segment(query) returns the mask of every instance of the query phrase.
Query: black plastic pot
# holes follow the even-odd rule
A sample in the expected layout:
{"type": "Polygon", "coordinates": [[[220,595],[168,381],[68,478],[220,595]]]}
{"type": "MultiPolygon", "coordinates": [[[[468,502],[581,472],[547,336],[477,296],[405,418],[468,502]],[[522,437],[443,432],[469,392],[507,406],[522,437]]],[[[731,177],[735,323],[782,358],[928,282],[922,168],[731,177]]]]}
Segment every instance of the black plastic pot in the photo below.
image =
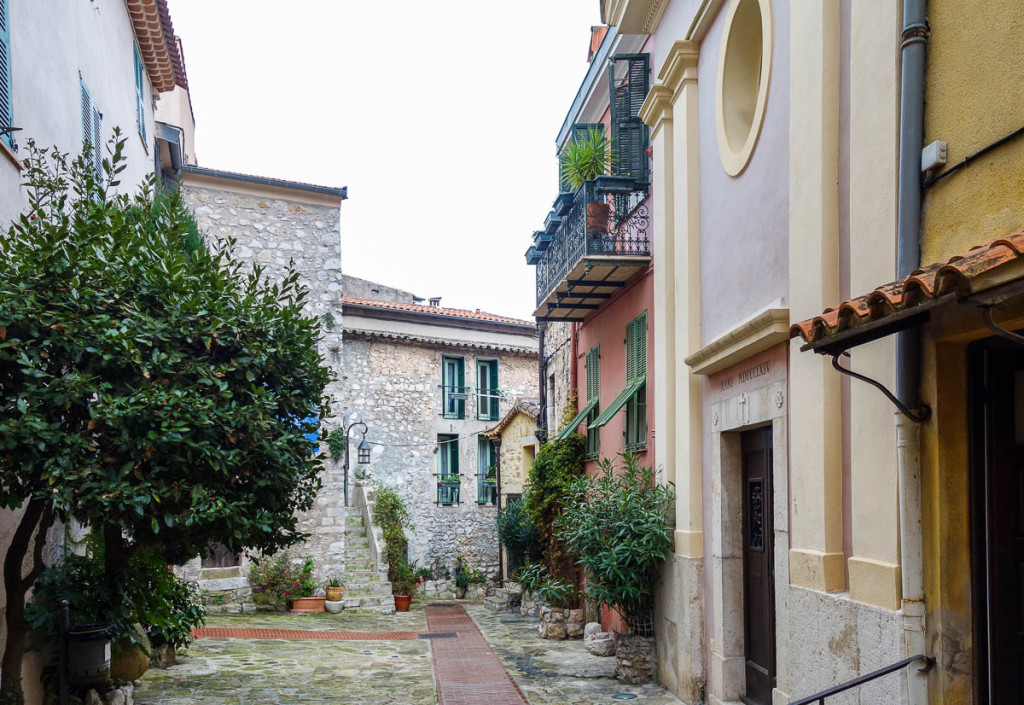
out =
{"type": "Polygon", "coordinates": [[[74,686],[89,686],[102,684],[110,678],[111,639],[115,633],[112,625],[93,625],[73,626],[67,631],[68,649],[68,673],[69,683],[74,686]]]}

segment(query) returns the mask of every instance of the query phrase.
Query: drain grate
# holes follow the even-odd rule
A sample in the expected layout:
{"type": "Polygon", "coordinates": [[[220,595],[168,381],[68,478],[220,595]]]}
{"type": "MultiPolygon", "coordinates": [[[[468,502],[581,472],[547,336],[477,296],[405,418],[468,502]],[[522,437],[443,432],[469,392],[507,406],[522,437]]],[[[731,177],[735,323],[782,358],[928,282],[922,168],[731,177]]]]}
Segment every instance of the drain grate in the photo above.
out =
{"type": "Polygon", "coordinates": [[[637,695],[633,694],[617,694],[612,696],[611,695],[611,699],[620,701],[625,700],[630,700],[637,699],[637,695]]]}
{"type": "Polygon", "coordinates": [[[449,632],[447,633],[421,633],[417,635],[417,639],[437,639],[454,638],[458,638],[458,633],[454,632],[449,632]]]}

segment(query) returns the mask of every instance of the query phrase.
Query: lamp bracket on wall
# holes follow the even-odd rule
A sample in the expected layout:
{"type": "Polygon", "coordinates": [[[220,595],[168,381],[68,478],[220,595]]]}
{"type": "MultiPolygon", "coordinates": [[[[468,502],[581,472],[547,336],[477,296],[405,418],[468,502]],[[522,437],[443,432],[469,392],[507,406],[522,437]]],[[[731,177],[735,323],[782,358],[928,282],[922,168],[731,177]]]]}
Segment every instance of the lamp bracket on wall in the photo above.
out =
{"type": "Polygon", "coordinates": [[[864,375],[843,367],[839,363],[839,357],[843,355],[850,355],[845,350],[832,355],[832,366],[841,373],[867,383],[879,390],[905,415],[914,422],[923,423],[931,417],[931,410],[928,405],[920,404],[916,410],[911,410],[881,383],[864,375]]]}

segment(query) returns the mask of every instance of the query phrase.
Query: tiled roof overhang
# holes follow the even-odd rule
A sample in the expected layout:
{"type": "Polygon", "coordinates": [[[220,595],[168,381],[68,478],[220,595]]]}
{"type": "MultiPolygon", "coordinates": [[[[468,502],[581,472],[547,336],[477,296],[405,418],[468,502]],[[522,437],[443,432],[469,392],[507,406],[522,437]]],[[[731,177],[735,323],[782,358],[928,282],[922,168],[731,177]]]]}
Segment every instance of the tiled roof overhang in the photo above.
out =
{"type": "Polygon", "coordinates": [[[906,277],[879,287],[869,294],[845,301],[819,315],[790,326],[790,338],[801,337],[806,343],[801,349],[826,354],[833,354],[925,322],[934,308],[956,301],[987,306],[1024,293],[1024,231],[976,247],[943,263],[936,263],[915,271],[906,277]]]}
{"type": "Polygon", "coordinates": [[[351,339],[380,340],[391,342],[416,344],[426,347],[442,348],[446,349],[484,351],[536,358],[538,354],[537,348],[485,342],[479,342],[385,331],[344,328],[344,336],[351,339]]]}
{"type": "Polygon", "coordinates": [[[539,418],[539,401],[534,399],[518,398],[512,407],[501,420],[494,426],[482,432],[483,435],[490,438],[494,438],[500,435],[503,430],[508,426],[517,415],[521,414],[535,421],[539,418]]]}
{"type": "Polygon", "coordinates": [[[188,86],[184,64],[174,32],[166,0],[125,0],[138,44],[140,55],[156,91],[161,92],[172,91],[176,85],[187,90],[188,86]]]}

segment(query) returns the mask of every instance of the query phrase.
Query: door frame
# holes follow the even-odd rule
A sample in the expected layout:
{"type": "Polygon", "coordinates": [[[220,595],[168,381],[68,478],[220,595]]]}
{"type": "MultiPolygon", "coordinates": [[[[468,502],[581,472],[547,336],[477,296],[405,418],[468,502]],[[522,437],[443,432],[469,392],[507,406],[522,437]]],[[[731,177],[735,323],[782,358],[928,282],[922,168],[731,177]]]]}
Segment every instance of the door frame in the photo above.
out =
{"type": "Polygon", "coordinates": [[[743,597],[743,531],[742,527],[743,481],[741,432],[770,425],[772,429],[773,536],[776,669],[776,691],[780,696],[788,692],[788,633],[780,626],[788,623],[788,610],[785,591],[788,587],[789,564],[788,417],[788,383],[784,380],[723,400],[711,406],[711,509],[710,528],[712,611],[707,616],[708,623],[706,631],[712,640],[708,673],[708,705],[740,700],[746,689],[746,663],[743,597]]]}

